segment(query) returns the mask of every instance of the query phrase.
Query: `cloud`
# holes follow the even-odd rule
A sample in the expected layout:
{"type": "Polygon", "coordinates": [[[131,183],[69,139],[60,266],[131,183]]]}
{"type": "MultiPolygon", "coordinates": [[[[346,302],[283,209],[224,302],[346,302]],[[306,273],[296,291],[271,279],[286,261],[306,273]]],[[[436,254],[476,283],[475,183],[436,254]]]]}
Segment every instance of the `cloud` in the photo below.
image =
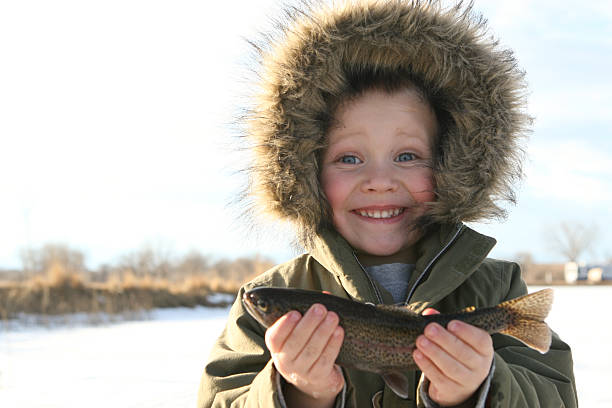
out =
{"type": "Polygon", "coordinates": [[[538,33],[540,35],[552,38],[590,38],[595,41],[611,44],[609,36],[590,35],[598,33],[610,33],[612,27],[608,24],[612,19],[612,3],[604,0],[593,0],[578,4],[572,0],[561,1],[557,0],[516,0],[512,1],[490,2],[483,1],[475,3],[476,8],[483,11],[484,15],[489,18],[492,27],[497,31],[519,30],[526,34],[538,33]]]}
{"type": "Polygon", "coordinates": [[[609,158],[606,153],[594,146],[576,141],[565,141],[556,145],[546,144],[533,144],[529,150],[530,158],[527,170],[527,190],[536,197],[568,201],[580,204],[587,207],[597,206],[602,204],[607,206],[612,200],[612,167],[609,163],[609,158]]]}
{"type": "Polygon", "coordinates": [[[589,122],[611,122],[610,112],[612,112],[612,85],[606,83],[598,84],[578,85],[569,83],[564,85],[560,84],[558,89],[538,91],[533,94],[530,101],[530,112],[536,117],[536,126],[558,126],[562,123],[584,123],[587,127],[589,122]]]}
{"type": "Polygon", "coordinates": [[[482,1],[475,3],[475,8],[483,12],[484,16],[489,18],[492,33],[501,40],[502,45],[514,50],[520,66],[526,70],[530,93],[529,103],[530,113],[536,116],[538,125],[561,126],[565,124],[595,121],[610,123],[611,119],[609,114],[612,110],[612,85],[609,80],[609,69],[612,64],[612,2],[595,0],[581,3],[555,0],[519,0],[515,1],[492,2],[482,1]]]}

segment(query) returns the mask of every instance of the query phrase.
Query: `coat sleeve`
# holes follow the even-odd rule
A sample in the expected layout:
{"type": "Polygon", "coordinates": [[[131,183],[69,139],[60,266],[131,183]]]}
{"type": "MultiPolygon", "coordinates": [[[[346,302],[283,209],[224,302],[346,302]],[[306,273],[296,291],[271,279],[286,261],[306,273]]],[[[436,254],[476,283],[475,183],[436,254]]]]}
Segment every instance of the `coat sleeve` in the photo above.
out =
{"type": "Polygon", "coordinates": [[[198,395],[198,408],[219,407],[281,407],[277,384],[277,374],[265,344],[264,337],[265,331],[246,311],[243,306],[241,300],[244,289],[242,287],[230,311],[227,324],[221,335],[213,346],[201,380],[198,395]]]}
{"type": "MultiPolygon", "coordinates": [[[[557,334],[553,332],[550,350],[545,355],[527,347],[518,341],[507,336],[496,334],[492,336],[495,353],[495,370],[490,389],[488,401],[491,407],[526,407],[530,406],[551,407],[578,407],[571,351],[570,347],[561,340],[557,334]]],[[[510,282],[506,300],[527,294],[527,288],[521,277],[518,265],[512,264],[509,278],[504,282],[510,282]]]]}
{"type": "MultiPolygon", "coordinates": [[[[246,311],[241,301],[245,289],[241,288],[229,314],[228,321],[224,330],[213,346],[200,383],[197,408],[246,407],[264,407],[287,408],[282,393],[282,380],[272,361],[264,340],[265,330],[246,311]]],[[[345,406],[346,384],[336,399],[335,408],[341,408],[345,406]]]]}

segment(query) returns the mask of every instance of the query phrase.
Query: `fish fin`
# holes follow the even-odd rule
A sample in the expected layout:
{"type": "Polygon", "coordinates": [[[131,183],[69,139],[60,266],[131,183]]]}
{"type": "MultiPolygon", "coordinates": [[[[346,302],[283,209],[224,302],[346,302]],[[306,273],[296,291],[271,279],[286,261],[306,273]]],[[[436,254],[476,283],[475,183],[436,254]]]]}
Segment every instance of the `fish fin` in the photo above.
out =
{"type": "Polygon", "coordinates": [[[551,308],[553,299],[553,293],[552,289],[545,289],[540,291],[501,303],[498,307],[505,309],[513,316],[513,324],[500,332],[504,334],[509,335],[521,341],[530,347],[535,349],[544,354],[549,350],[551,342],[551,331],[548,325],[544,321],[551,308]]]}
{"type": "Polygon", "coordinates": [[[409,382],[405,374],[397,371],[389,371],[382,374],[383,379],[386,385],[396,394],[400,397],[404,399],[408,398],[409,392],[410,387],[409,382]]]}

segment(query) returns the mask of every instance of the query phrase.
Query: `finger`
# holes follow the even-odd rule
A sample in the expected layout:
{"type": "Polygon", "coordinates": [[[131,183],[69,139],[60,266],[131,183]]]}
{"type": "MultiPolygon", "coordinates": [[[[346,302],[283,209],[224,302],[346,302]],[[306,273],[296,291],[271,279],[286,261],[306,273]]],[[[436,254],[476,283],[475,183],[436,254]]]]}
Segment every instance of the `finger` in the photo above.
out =
{"type": "Polygon", "coordinates": [[[291,355],[294,361],[309,340],[315,330],[321,322],[327,313],[327,312],[324,306],[320,304],[313,304],[307,311],[302,318],[297,324],[290,335],[285,342],[283,346],[283,352],[291,355]]]}
{"type": "Polygon", "coordinates": [[[428,378],[432,384],[436,384],[440,389],[444,389],[450,392],[459,386],[456,382],[444,375],[440,370],[420,349],[416,349],[413,353],[413,359],[426,378],[428,378]]]}
{"type": "Polygon", "coordinates": [[[339,319],[336,313],[332,312],[328,312],[323,320],[315,330],[304,346],[301,351],[295,359],[295,364],[298,366],[303,367],[309,370],[315,363],[326,346],[339,322],[339,319]]]}
{"type": "Polygon", "coordinates": [[[310,369],[310,375],[315,378],[320,377],[325,379],[333,368],[334,364],[342,345],[344,337],[344,331],[342,327],[336,326],[331,336],[322,351],[320,355],[310,369]]]}
{"type": "Polygon", "coordinates": [[[469,396],[473,394],[477,387],[466,387],[461,383],[457,383],[451,379],[418,349],[413,352],[413,357],[415,362],[426,378],[430,380],[429,388],[427,392],[431,398],[441,406],[454,406],[466,400],[469,396]]]}
{"type": "MultiPolygon", "coordinates": [[[[460,362],[469,369],[475,369],[481,366],[484,357],[476,351],[471,345],[465,342],[450,331],[445,329],[439,325],[435,324],[429,324],[425,330],[425,335],[449,354],[456,360],[460,362]]],[[[477,330],[481,330],[471,326],[461,328],[468,331],[470,327],[477,330]]],[[[482,331],[487,337],[491,337],[486,332],[482,331]]],[[[451,327],[457,327],[454,323],[451,327]]]]}
{"type": "Polygon", "coordinates": [[[437,344],[426,336],[419,336],[416,343],[419,350],[447,377],[458,384],[471,376],[469,369],[454,357],[448,353],[445,349],[437,344]]]}
{"type": "Polygon", "coordinates": [[[291,311],[281,317],[271,326],[266,330],[265,337],[265,342],[271,353],[278,353],[283,347],[285,342],[294,329],[301,317],[300,313],[296,311],[291,311]]]}
{"type": "Polygon", "coordinates": [[[493,351],[492,338],[487,332],[479,328],[457,320],[458,321],[451,321],[448,326],[448,331],[474,350],[478,354],[485,357],[492,357],[493,351]]]}
{"type": "Polygon", "coordinates": [[[432,315],[439,314],[441,313],[437,310],[433,308],[426,308],[422,313],[422,315],[426,316],[428,315],[432,315]]]}

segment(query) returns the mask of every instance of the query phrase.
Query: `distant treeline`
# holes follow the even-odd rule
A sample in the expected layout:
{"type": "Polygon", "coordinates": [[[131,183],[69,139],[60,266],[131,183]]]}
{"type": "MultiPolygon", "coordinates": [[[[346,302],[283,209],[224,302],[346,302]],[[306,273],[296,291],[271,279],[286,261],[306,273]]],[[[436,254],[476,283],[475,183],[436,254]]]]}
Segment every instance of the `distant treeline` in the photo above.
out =
{"type": "Polygon", "coordinates": [[[114,314],[163,307],[194,306],[198,305],[224,306],[228,301],[218,301],[211,295],[217,293],[235,294],[244,282],[273,266],[273,262],[260,256],[244,257],[232,260],[222,259],[216,260],[194,251],[180,257],[173,257],[169,252],[147,247],[121,257],[116,265],[103,265],[97,270],[86,269],[83,253],[65,245],[49,244],[37,249],[32,249],[22,252],[23,270],[0,271],[0,319],[16,318],[20,313],[50,315],[77,313],[105,313],[114,314]]]}

